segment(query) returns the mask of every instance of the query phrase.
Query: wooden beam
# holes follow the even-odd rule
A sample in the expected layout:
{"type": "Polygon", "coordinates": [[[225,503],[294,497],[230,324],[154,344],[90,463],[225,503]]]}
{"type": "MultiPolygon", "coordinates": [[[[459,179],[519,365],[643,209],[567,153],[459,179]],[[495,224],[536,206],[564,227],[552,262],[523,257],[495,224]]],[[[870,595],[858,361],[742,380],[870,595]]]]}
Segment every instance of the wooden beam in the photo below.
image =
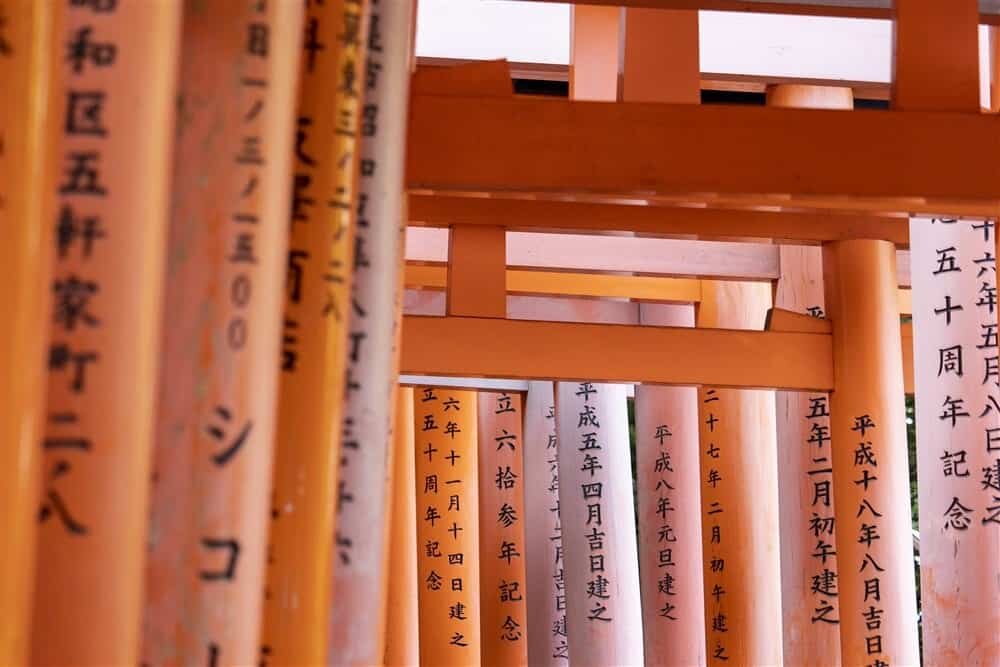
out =
{"type": "Polygon", "coordinates": [[[608,382],[637,382],[672,385],[708,385],[724,387],[830,391],[833,383],[832,351],[830,335],[727,330],[524,321],[482,318],[403,316],[401,373],[451,376],[568,380],[591,378],[608,382]],[[482,340],[490,340],[489,354],[483,354],[482,340]]]}
{"type": "Polygon", "coordinates": [[[682,206],[652,206],[583,201],[565,201],[530,199],[467,197],[410,193],[410,225],[445,227],[455,224],[474,225],[502,225],[509,229],[523,230],[624,231],[643,234],[696,235],[702,239],[737,237],[755,237],[814,243],[855,238],[872,238],[891,241],[900,246],[908,245],[908,218],[845,213],[745,210],[747,209],[682,206]]]}
{"type": "Polygon", "coordinates": [[[888,112],[871,113],[828,110],[624,103],[616,104],[523,98],[443,97],[413,96],[407,163],[409,187],[447,191],[578,192],[636,194],[712,193],[817,196],[871,200],[885,212],[910,211],[919,203],[947,211],[958,205],[970,214],[995,215],[1000,205],[1000,120],[988,115],[960,113],[888,112]],[[475,141],[457,128],[475,128],[475,141]]]}
{"type": "Polygon", "coordinates": [[[452,229],[449,238],[449,261],[447,271],[447,312],[451,315],[490,317],[504,317],[506,312],[505,283],[506,249],[504,228],[495,226],[482,226],[478,227],[459,225],[452,229]]]}

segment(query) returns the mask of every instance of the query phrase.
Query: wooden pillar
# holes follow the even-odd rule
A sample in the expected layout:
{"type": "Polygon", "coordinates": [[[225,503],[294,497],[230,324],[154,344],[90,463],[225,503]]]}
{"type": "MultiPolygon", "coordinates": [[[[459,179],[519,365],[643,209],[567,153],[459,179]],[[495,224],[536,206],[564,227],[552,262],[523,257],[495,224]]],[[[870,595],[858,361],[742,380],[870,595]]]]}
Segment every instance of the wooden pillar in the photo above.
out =
{"type": "Polygon", "coordinates": [[[333,0],[326,3],[306,3],[307,38],[302,45],[294,162],[279,405],[274,468],[267,587],[265,595],[262,652],[279,664],[322,664],[326,662],[330,613],[334,523],[340,450],[348,321],[351,312],[350,293],[356,204],[357,144],[364,59],[363,3],[333,0]]]}
{"type": "MultiPolygon", "coordinates": [[[[790,665],[819,666],[840,664],[840,646],[836,555],[824,555],[819,543],[835,541],[832,467],[828,393],[778,391],[776,395],[777,415],[777,437],[781,463],[778,479],[780,518],[783,650],[784,661],[790,665]]],[[[817,317],[825,317],[822,275],[822,250],[818,247],[789,245],[780,247],[781,276],[776,285],[775,307],[817,317]]],[[[848,109],[853,108],[853,94],[850,88],[792,85],[771,86],[767,92],[767,105],[781,107],[848,109]]]]}
{"type": "Polygon", "coordinates": [[[259,642],[269,514],[271,510],[270,486],[279,368],[276,353],[279,347],[286,256],[294,109],[302,19],[301,7],[284,3],[199,3],[191,0],[184,11],[178,121],[167,273],[164,340],[147,587],[145,662],[152,664],[249,664],[268,659],[259,642]]]}
{"type": "Polygon", "coordinates": [[[524,557],[509,560],[489,557],[501,552],[504,544],[511,544],[521,553],[526,552],[524,490],[522,396],[516,393],[478,392],[479,474],[480,598],[483,663],[499,667],[528,665],[528,626],[526,614],[526,568],[524,557]]]}
{"type": "Polygon", "coordinates": [[[624,385],[561,382],[556,385],[556,413],[559,456],[559,498],[566,593],[568,638],[573,665],[643,665],[642,625],[626,396],[624,385]]]}
{"type": "Polygon", "coordinates": [[[564,569],[559,504],[559,476],[553,383],[546,381],[531,381],[526,399],[524,421],[524,489],[525,507],[531,509],[525,516],[527,596],[531,603],[527,606],[529,664],[544,667],[563,667],[569,662],[564,569]]]}
{"type": "MultiPolygon", "coordinates": [[[[841,646],[843,665],[919,665],[913,558],[900,331],[896,291],[895,247],[889,242],[856,240],[831,243],[824,248],[823,275],[827,314],[832,319],[835,375],[830,404],[836,528],[836,553],[838,557],[841,646]]],[[[834,551],[832,544],[822,550],[834,551]]]]}
{"type": "MultiPolygon", "coordinates": [[[[998,380],[996,289],[994,224],[913,218],[910,227],[913,304],[914,369],[917,446],[923,658],[926,664],[991,665],[1000,660],[1000,607],[995,583],[1000,573],[1000,408],[995,403],[998,380]]],[[[973,112],[979,112],[978,5],[968,0],[941,7],[937,3],[909,1],[896,7],[893,106],[903,110],[973,112]]]]}
{"type": "Polygon", "coordinates": [[[5,470],[0,492],[0,531],[5,537],[5,547],[0,555],[0,660],[0,664],[27,664],[38,509],[41,454],[38,449],[45,413],[45,374],[51,299],[51,267],[55,204],[50,194],[55,186],[57,137],[62,107],[50,103],[57,90],[62,63],[57,46],[59,8],[55,4],[8,0],[0,3],[0,76],[5,92],[0,103],[0,300],[5,306],[5,325],[0,331],[0,456],[0,469],[5,470]]]}
{"type": "Polygon", "coordinates": [[[479,590],[480,586],[480,556],[512,562],[522,558],[521,550],[506,542],[496,553],[480,554],[478,531],[477,434],[477,398],[475,392],[423,386],[416,391],[414,413],[416,472],[418,575],[420,618],[420,663],[424,665],[463,666],[480,665],[481,650],[479,590]]]}
{"type": "MultiPolygon", "coordinates": [[[[782,665],[780,558],[778,535],[778,509],[775,404],[774,391],[706,388],[699,389],[706,630],[708,663],[712,665],[735,664],[782,665]]],[[[697,326],[706,328],[761,329],[771,300],[769,284],[704,281],[697,326]]]]}
{"type": "Polygon", "coordinates": [[[354,249],[354,280],[350,309],[349,351],[335,544],[333,588],[334,593],[329,660],[336,665],[374,665],[384,657],[389,518],[387,472],[391,468],[390,441],[398,367],[398,331],[401,312],[403,249],[406,216],[404,204],[404,159],[408,94],[412,0],[370,5],[368,49],[361,128],[358,218],[354,249]]]}
{"type": "Polygon", "coordinates": [[[387,627],[384,665],[388,667],[417,667],[419,663],[419,619],[415,484],[414,392],[412,387],[399,387],[397,394],[397,405],[395,417],[392,487],[392,531],[389,548],[391,553],[387,605],[387,627]]]}
{"type": "MultiPolygon", "coordinates": [[[[637,385],[635,397],[637,489],[639,520],[639,549],[642,596],[645,658],[650,664],[688,666],[705,664],[704,596],[698,453],[698,414],[696,387],[660,387],[637,385]],[[660,561],[664,550],[670,551],[670,566],[660,561]]],[[[700,100],[698,12],[639,9],[625,9],[623,101],[699,104],[700,100]]],[[[640,304],[641,323],[656,326],[695,326],[693,305],[640,304]]]]}
{"type": "Polygon", "coordinates": [[[57,230],[56,259],[51,286],[52,314],[42,492],[35,586],[32,665],[130,665],[138,663],[146,530],[165,237],[169,199],[171,143],[174,136],[175,79],[181,5],[172,2],[60,3],[65,19],[51,55],[61,64],[63,83],[51,100],[37,100],[59,111],[58,208],[51,221],[57,230]]]}

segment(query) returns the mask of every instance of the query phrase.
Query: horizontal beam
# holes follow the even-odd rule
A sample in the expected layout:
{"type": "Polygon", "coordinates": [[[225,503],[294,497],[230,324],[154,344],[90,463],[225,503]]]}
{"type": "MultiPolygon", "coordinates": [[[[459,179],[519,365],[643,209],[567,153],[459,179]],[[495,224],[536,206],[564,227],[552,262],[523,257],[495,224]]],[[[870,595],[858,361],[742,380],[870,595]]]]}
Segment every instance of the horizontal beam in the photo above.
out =
{"type": "Polygon", "coordinates": [[[703,240],[715,238],[752,237],[814,243],[853,239],[874,239],[890,241],[902,247],[909,244],[909,218],[822,212],[783,212],[703,207],[655,206],[579,201],[443,196],[411,194],[409,198],[410,225],[445,227],[455,224],[502,226],[515,230],[556,231],[618,231],[654,235],[694,235],[703,240]]]}
{"type": "MultiPolygon", "coordinates": [[[[630,7],[669,9],[691,9],[721,11],[754,12],[799,15],[858,18],[891,19],[890,0],[815,0],[811,2],[799,0],[575,0],[575,4],[596,5],[610,5],[630,7]]],[[[986,24],[1000,24],[1000,7],[995,0],[980,0],[980,22],[986,24]]],[[[532,0],[542,2],[562,2],[565,0],[532,0]]]]}
{"type": "Polygon", "coordinates": [[[829,391],[833,385],[831,336],[823,334],[589,324],[478,318],[403,316],[401,374],[578,381],[633,382],[669,385],[709,385],[721,387],[829,391]]]}
{"type": "Polygon", "coordinates": [[[622,195],[708,193],[871,199],[887,212],[909,211],[927,205],[947,214],[959,206],[964,214],[990,217],[1000,211],[1000,118],[983,114],[880,111],[870,112],[716,106],[585,102],[528,98],[446,97],[416,95],[411,102],[407,177],[410,188],[442,191],[502,192],[599,193],[622,195]]]}

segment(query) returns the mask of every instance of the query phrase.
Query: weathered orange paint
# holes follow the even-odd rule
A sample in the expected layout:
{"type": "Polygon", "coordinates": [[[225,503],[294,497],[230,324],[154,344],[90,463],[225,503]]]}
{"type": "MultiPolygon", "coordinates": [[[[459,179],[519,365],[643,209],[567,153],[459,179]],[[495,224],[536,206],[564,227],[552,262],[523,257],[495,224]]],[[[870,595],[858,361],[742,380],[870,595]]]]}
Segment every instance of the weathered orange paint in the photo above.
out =
{"type": "MultiPolygon", "coordinates": [[[[781,587],[778,523],[777,458],[774,393],[769,391],[744,391],[705,387],[699,389],[701,468],[707,658],[710,665],[734,664],[775,665],[782,664],[781,587]]],[[[770,286],[750,283],[706,283],[697,317],[698,327],[761,328],[771,303],[770,286]]]]}
{"type": "Polygon", "coordinates": [[[0,102],[0,300],[4,305],[6,323],[0,331],[0,469],[5,471],[0,496],[0,531],[5,537],[5,547],[0,554],[0,656],[0,664],[26,664],[28,660],[41,459],[39,448],[45,415],[45,372],[51,302],[51,273],[55,204],[50,194],[55,186],[56,156],[55,150],[62,107],[54,101],[63,61],[56,57],[60,12],[55,5],[24,0],[0,2],[0,17],[5,18],[0,33],[0,76],[5,92],[0,102]]]}
{"type": "Polygon", "coordinates": [[[326,46],[316,53],[303,43],[298,95],[298,145],[293,164],[293,200],[290,229],[281,374],[272,499],[271,527],[262,642],[270,659],[282,664],[323,664],[327,657],[333,557],[333,544],[344,392],[356,204],[357,138],[361,105],[351,83],[363,75],[364,53],[361,41],[341,39],[346,26],[357,24],[363,35],[364,4],[342,0],[307,4],[305,21],[315,29],[315,40],[326,46]]]}
{"type": "Polygon", "coordinates": [[[838,558],[841,647],[843,664],[871,664],[878,658],[889,664],[919,665],[908,470],[899,318],[896,308],[894,247],[886,242],[857,240],[833,243],[823,249],[825,306],[833,325],[835,383],[830,405],[836,528],[836,553],[838,558]],[[876,525],[879,538],[868,545],[862,539],[869,531],[865,526],[876,525]],[[874,606],[884,613],[874,620],[864,615],[874,606]],[[878,584],[871,583],[866,600],[866,582],[878,578],[878,584]],[[873,597],[877,585],[880,600],[873,597]],[[874,515],[864,500],[881,516],[874,515]]]}
{"type": "Polygon", "coordinates": [[[180,4],[164,0],[138,3],[118,3],[113,13],[106,10],[109,3],[61,3],[65,39],[87,37],[102,50],[78,62],[64,58],[63,37],[51,44],[64,78],[50,103],[58,112],[61,129],[57,204],[64,231],[74,230],[58,249],[52,278],[53,308],[47,413],[50,421],[44,439],[43,497],[36,566],[31,665],[132,665],[138,663],[144,563],[165,240],[169,206],[169,176],[174,117],[176,59],[179,52],[180,4]],[[85,233],[90,224],[95,235],[89,244],[85,233]],[[85,98],[83,90],[103,94],[85,98]]]}
{"type": "Polygon", "coordinates": [[[483,664],[500,666],[528,665],[527,584],[525,558],[502,560],[489,556],[499,553],[504,542],[513,543],[522,554],[527,550],[525,524],[528,509],[524,502],[524,452],[522,396],[516,393],[478,392],[479,476],[479,527],[481,631],[483,664]]]}
{"type": "MultiPolygon", "coordinates": [[[[479,665],[481,652],[480,615],[480,570],[477,462],[477,392],[430,387],[415,388],[414,417],[415,440],[418,576],[420,619],[420,664],[447,667],[479,665]]],[[[511,556],[511,560],[520,558],[524,548],[519,546],[511,556]]]]}
{"type": "Polygon", "coordinates": [[[250,664],[268,656],[259,644],[268,526],[285,274],[294,111],[303,7],[297,3],[203,3],[192,0],[185,5],[167,278],[164,341],[149,554],[144,661],[151,665],[250,664]]]}
{"type": "Polygon", "coordinates": [[[398,387],[395,417],[392,485],[392,530],[389,547],[391,553],[387,604],[386,641],[384,664],[388,667],[417,667],[419,663],[419,620],[417,553],[417,523],[415,495],[414,391],[413,387],[398,387]]]}

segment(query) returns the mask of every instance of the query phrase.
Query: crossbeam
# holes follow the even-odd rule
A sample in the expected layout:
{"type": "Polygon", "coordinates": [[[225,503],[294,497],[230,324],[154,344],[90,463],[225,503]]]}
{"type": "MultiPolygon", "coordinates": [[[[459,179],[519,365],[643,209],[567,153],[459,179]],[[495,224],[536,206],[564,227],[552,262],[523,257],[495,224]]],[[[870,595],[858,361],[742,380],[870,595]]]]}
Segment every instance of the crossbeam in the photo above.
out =
{"type": "Polygon", "coordinates": [[[830,334],[796,333],[570,323],[483,318],[403,316],[401,374],[576,381],[635,382],[670,385],[709,385],[722,387],[828,391],[833,387],[832,347],[830,334]]]}
{"type": "Polygon", "coordinates": [[[648,194],[710,193],[868,199],[885,212],[934,210],[992,217],[1000,210],[1000,119],[979,113],[869,112],[688,105],[584,102],[530,98],[446,97],[417,95],[412,99],[407,172],[409,188],[444,191],[648,194]]]}
{"type": "Polygon", "coordinates": [[[909,241],[908,218],[855,214],[820,212],[767,211],[727,208],[656,206],[579,201],[443,196],[413,193],[409,197],[410,224],[443,227],[459,224],[492,226],[501,225],[513,230],[554,231],[618,231],[654,235],[697,235],[699,239],[752,237],[809,243],[865,238],[891,241],[899,246],[907,246],[909,241]]]}

